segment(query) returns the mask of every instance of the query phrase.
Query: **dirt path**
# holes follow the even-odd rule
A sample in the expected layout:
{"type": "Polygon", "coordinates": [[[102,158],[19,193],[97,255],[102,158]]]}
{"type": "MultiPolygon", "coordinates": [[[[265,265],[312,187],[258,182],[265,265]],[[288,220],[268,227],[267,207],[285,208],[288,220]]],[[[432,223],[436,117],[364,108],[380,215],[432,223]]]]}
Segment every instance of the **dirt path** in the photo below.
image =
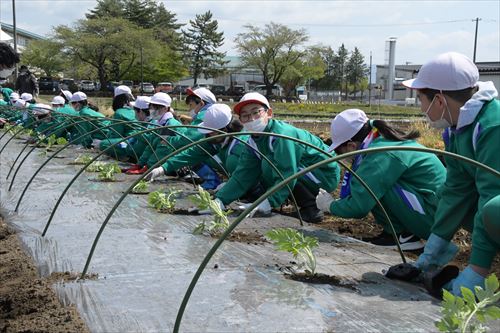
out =
{"type": "Polygon", "coordinates": [[[57,298],[55,293],[46,279],[40,279],[31,258],[23,251],[21,244],[14,230],[5,223],[0,216],[0,332],[89,332],[85,324],[79,316],[74,307],[64,307],[57,298]]]}

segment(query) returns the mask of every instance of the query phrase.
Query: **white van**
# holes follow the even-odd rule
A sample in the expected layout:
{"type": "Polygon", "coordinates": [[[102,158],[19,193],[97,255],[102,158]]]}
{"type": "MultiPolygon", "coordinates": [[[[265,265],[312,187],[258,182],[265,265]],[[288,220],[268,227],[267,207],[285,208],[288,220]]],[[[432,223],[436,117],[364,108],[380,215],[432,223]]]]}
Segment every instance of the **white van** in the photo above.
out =
{"type": "MultiPolygon", "coordinates": [[[[272,91],[272,95],[278,96],[282,96],[283,94],[283,89],[282,87],[278,85],[274,85],[272,91]]],[[[259,93],[263,95],[266,95],[267,90],[265,85],[257,85],[256,87],[255,85],[254,91],[259,93]]]]}

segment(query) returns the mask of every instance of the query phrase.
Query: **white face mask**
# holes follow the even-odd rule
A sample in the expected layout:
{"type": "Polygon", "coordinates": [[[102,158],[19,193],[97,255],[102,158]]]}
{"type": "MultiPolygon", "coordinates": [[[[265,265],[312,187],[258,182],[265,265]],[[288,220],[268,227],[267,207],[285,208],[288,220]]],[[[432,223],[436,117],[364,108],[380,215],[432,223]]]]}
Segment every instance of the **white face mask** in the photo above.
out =
{"type": "Polygon", "coordinates": [[[0,70],[0,79],[4,79],[8,77],[13,73],[14,69],[15,68],[6,68],[8,69],[4,69],[0,70]]]}
{"type": "Polygon", "coordinates": [[[264,131],[267,125],[267,121],[262,117],[259,118],[244,124],[243,125],[245,129],[245,130],[249,131],[260,132],[264,131]]]}
{"type": "MultiPolygon", "coordinates": [[[[444,118],[444,112],[445,112],[444,108],[440,119],[434,121],[430,118],[428,114],[430,109],[431,108],[436,96],[434,96],[434,97],[430,104],[425,112],[426,116],[426,119],[430,126],[437,129],[444,129],[452,126],[447,119],[444,118]]],[[[445,98],[446,110],[447,110],[450,117],[451,119],[451,115],[445,98]]]]}
{"type": "Polygon", "coordinates": [[[150,109],[150,119],[158,121],[162,118],[163,114],[160,110],[161,109],[151,108],[150,109]]]}
{"type": "Polygon", "coordinates": [[[197,115],[197,111],[196,113],[195,109],[191,109],[189,112],[190,116],[193,118],[197,115]]]}

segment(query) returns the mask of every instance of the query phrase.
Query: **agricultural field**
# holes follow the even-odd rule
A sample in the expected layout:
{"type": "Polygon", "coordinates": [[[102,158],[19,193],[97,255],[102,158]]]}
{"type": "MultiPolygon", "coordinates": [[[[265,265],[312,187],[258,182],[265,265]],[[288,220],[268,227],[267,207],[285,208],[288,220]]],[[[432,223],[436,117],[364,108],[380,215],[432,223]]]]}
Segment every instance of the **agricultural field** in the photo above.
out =
{"type": "MultiPolygon", "coordinates": [[[[17,230],[21,243],[1,249],[13,257],[1,269],[11,269],[21,261],[19,248],[26,248],[35,260],[28,273],[16,272],[35,282],[25,283],[30,294],[43,295],[34,285],[50,285],[69,307],[41,316],[60,319],[47,322],[47,331],[83,331],[81,322],[72,312],[76,308],[91,331],[171,331],[189,283],[203,259],[231,223],[238,219],[241,212],[235,205],[232,213],[218,212],[196,186],[171,178],[155,183],[136,183],[138,176],[124,176],[119,170],[128,164],[103,158],[91,163],[97,152],[74,147],[63,150],[58,159],[52,159],[28,186],[29,180],[47,158],[46,147],[35,148],[21,168],[17,158],[26,138],[9,140],[8,134],[0,140],[2,151],[0,194],[1,212],[7,222],[17,230]],[[14,166],[20,169],[14,183],[13,175],[5,179],[14,166]],[[213,210],[214,218],[196,213],[207,209],[213,210]],[[95,248],[91,246],[99,233],[101,238],[95,248]],[[34,270],[43,278],[39,283],[34,270]],[[84,272],[84,280],[75,281],[84,272]],[[67,192],[66,186],[74,181],[67,192]]],[[[439,316],[439,304],[419,286],[388,280],[382,274],[387,267],[402,260],[396,251],[382,249],[360,241],[381,232],[370,216],[360,220],[328,217],[318,225],[300,225],[298,220],[288,216],[285,212],[276,211],[269,217],[245,218],[209,261],[193,293],[182,322],[181,331],[213,330],[252,331],[365,331],[385,329],[391,332],[405,325],[411,331],[432,331],[439,316]],[[276,251],[275,244],[279,244],[280,234],[271,232],[277,228],[299,229],[316,253],[315,260],[276,251]],[[304,270],[317,272],[322,279],[319,285],[295,272],[304,270]]],[[[35,329],[38,318],[28,322],[20,301],[13,303],[20,291],[10,280],[3,280],[0,296],[1,318],[6,320],[5,332],[35,329]]],[[[422,143],[441,150],[440,133],[416,120],[400,123],[403,128],[416,128],[422,132],[422,143]]],[[[461,250],[456,262],[463,269],[470,250],[470,236],[462,231],[454,238],[461,250]]],[[[329,135],[328,128],[309,128],[326,141],[329,135]]],[[[292,111],[307,120],[315,120],[305,111],[292,111]]],[[[13,230],[2,225],[3,235],[11,237],[13,230]]],[[[500,262],[497,255],[493,272],[500,274],[500,262]]],[[[415,259],[416,254],[406,253],[406,258],[415,259]]],[[[10,274],[1,274],[2,279],[8,278],[10,274]]],[[[51,154],[59,145],[55,142],[51,154]]]]}

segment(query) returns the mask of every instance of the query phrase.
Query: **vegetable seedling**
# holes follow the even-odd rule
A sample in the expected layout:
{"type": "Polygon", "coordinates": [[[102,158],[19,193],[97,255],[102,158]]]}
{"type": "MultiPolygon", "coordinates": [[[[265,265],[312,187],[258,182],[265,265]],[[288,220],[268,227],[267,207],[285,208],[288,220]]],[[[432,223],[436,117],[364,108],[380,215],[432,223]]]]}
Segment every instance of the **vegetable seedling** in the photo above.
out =
{"type": "Polygon", "coordinates": [[[318,241],[315,237],[305,236],[300,232],[294,229],[288,228],[280,228],[278,229],[274,229],[266,233],[266,236],[271,239],[278,250],[288,252],[292,254],[294,258],[300,257],[302,261],[298,268],[305,266],[305,274],[312,276],[315,274],[316,266],[316,258],[312,250],[313,248],[318,246],[318,241]]]}
{"type": "Polygon", "coordinates": [[[142,180],[134,186],[132,190],[133,193],[147,193],[149,188],[149,182],[142,180]]]}
{"type": "Polygon", "coordinates": [[[474,287],[475,294],[469,289],[462,286],[461,290],[463,297],[455,296],[446,290],[443,290],[443,301],[441,305],[442,319],[434,324],[441,332],[458,332],[462,333],[469,332],[478,333],[487,331],[487,327],[482,325],[488,321],[500,319],[500,308],[494,304],[500,300],[499,280],[493,273],[485,281],[485,289],[478,286],[474,287]]]}
{"type": "Polygon", "coordinates": [[[219,234],[226,230],[229,225],[229,221],[227,217],[232,211],[231,210],[227,211],[222,210],[218,203],[214,200],[211,199],[210,193],[206,191],[200,186],[198,186],[198,194],[193,195],[188,198],[197,206],[199,211],[204,210],[210,209],[213,219],[207,226],[204,221],[197,225],[193,231],[193,234],[202,234],[206,230],[212,235],[219,234]]]}
{"type": "Polygon", "coordinates": [[[93,156],[84,154],[77,157],[73,162],[73,164],[80,164],[84,165],[90,162],[93,158],[93,156]]]}
{"type": "Polygon", "coordinates": [[[117,163],[108,163],[110,164],[105,164],[102,169],[98,175],[98,179],[102,181],[116,181],[115,174],[120,173],[121,173],[121,169],[119,168],[117,163]]]}
{"type": "Polygon", "coordinates": [[[181,191],[174,189],[169,189],[169,194],[158,191],[151,192],[148,197],[148,203],[158,211],[164,213],[169,213],[173,211],[175,207],[175,196],[181,191]]]}

